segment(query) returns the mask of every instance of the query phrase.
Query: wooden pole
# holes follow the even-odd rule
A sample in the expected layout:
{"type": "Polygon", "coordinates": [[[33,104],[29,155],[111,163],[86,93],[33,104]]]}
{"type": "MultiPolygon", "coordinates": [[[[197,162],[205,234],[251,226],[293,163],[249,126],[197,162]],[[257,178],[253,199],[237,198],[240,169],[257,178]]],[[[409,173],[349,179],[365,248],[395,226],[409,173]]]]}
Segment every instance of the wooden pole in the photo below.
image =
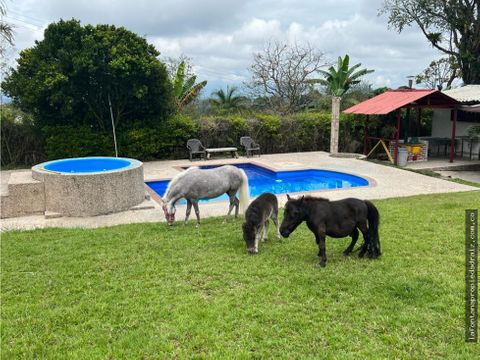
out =
{"type": "Polygon", "coordinates": [[[394,159],[396,166],[398,163],[398,150],[400,131],[400,126],[401,120],[400,113],[400,109],[398,109],[396,115],[396,131],[395,138],[394,155],[394,159]]]}
{"type": "Polygon", "coordinates": [[[364,152],[363,150],[364,155],[367,155],[368,151],[368,131],[369,119],[369,115],[366,115],[364,131],[364,152]]]}
{"type": "Polygon", "coordinates": [[[113,137],[114,141],[115,153],[115,157],[118,157],[118,151],[116,135],[115,123],[113,113],[111,101],[109,92],[108,94],[108,99],[110,111],[112,127],[113,137]]]}
{"type": "Polygon", "coordinates": [[[449,158],[450,163],[452,163],[454,159],[455,153],[455,144],[456,130],[457,114],[457,110],[456,108],[452,110],[452,119],[453,117],[452,125],[452,129],[450,147],[450,160],[449,158]]]}
{"type": "Polygon", "coordinates": [[[410,108],[407,108],[406,111],[406,127],[405,131],[404,142],[407,143],[408,141],[408,137],[410,132],[411,134],[411,129],[410,112],[410,108]]]}
{"type": "Polygon", "coordinates": [[[420,135],[421,121],[421,108],[418,108],[417,111],[417,122],[416,133],[417,139],[420,135]]]}

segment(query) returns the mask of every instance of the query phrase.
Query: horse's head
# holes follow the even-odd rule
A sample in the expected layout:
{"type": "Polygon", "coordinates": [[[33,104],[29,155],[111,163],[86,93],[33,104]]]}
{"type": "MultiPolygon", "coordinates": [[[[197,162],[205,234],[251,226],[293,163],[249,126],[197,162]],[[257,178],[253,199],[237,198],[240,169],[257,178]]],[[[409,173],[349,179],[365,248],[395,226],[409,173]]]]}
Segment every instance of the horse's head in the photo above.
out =
{"type": "Polygon", "coordinates": [[[254,254],[258,253],[258,248],[256,247],[255,238],[255,228],[249,223],[243,223],[242,227],[243,231],[243,236],[246,244],[247,250],[250,254],[254,254]]]}
{"type": "Polygon", "coordinates": [[[175,219],[175,206],[171,205],[171,203],[169,202],[163,202],[162,207],[168,225],[172,225],[174,223],[175,219]]]}
{"type": "Polygon", "coordinates": [[[282,223],[280,227],[280,232],[283,237],[287,238],[297,227],[301,222],[305,220],[306,214],[303,205],[304,200],[304,196],[298,199],[293,199],[287,194],[288,201],[285,206],[284,217],[282,223]]]}

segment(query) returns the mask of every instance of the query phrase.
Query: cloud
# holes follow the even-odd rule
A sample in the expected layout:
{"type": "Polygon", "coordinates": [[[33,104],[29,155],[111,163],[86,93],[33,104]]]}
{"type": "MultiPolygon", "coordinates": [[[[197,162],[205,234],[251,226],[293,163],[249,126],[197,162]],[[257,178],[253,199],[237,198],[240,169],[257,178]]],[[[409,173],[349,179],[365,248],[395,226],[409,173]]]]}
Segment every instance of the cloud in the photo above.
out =
{"type": "Polygon", "coordinates": [[[377,17],[377,11],[383,0],[255,0],[242,1],[230,0],[217,1],[213,0],[165,0],[157,2],[144,0],[130,1],[97,0],[93,2],[86,0],[69,1],[59,0],[18,0],[8,6],[12,9],[11,16],[24,21],[18,23],[22,26],[17,36],[17,48],[33,47],[33,40],[41,38],[41,30],[48,22],[75,17],[85,23],[110,23],[128,28],[146,37],[166,57],[176,57],[182,54],[192,58],[199,80],[208,79],[210,86],[238,84],[249,79],[248,68],[252,60],[252,54],[262,49],[266,41],[275,40],[290,42],[308,42],[317,49],[324,52],[330,60],[335,60],[337,56],[348,53],[353,63],[361,62],[364,67],[376,70],[366,78],[376,86],[398,86],[406,84],[407,76],[419,73],[434,59],[442,55],[431,48],[418,29],[408,28],[401,34],[388,30],[386,17],[377,17]]]}

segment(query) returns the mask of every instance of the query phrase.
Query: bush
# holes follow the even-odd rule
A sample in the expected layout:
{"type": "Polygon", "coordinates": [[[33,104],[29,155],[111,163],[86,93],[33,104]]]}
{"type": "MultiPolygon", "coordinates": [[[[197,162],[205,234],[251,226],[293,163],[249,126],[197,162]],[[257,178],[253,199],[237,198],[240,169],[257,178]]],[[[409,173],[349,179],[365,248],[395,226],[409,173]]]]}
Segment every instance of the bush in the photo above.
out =
{"type": "Polygon", "coordinates": [[[54,159],[74,157],[93,156],[115,156],[113,138],[112,134],[96,132],[91,128],[87,126],[50,126],[42,129],[45,136],[46,146],[46,154],[49,160],[54,159]]]}
{"type": "Polygon", "coordinates": [[[195,124],[191,118],[182,114],[178,114],[154,127],[148,128],[135,127],[122,134],[121,140],[119,145],[121,155],[143,160],[165,159],[172,158],[184,158],[186,155],[186,141],[195,134],[195,124]]]}
{"type": "Polygon", "coordinates": [[[45,160],[46,158],[44,151],[44,140],[42,135],[35,127],[30,116],[9,106],[3,106],[1,110],[1,164],[2,168],[21,167],[28,166],[45,160]]]}
{"type": "MultiPolygon", "coordinates": [[[[223,115],[202,117],[194,120],[189,115],[177,114],[164,121],[152,119],[153,126],[146,126],[142,120],[132,122],[128,127],[124,126],[117,130],[119,155],[144,160],[187,158],[186,142],[190,138],[199,138],[206,147],[240,146],[239,139],[243,136],[250,136],[261,145],[262,153],[271,153],[313,151],[329,151],[331,113],[319,112],[307,112],[282,116],[264,114],[244,115],[223,115]]],[[[40,133],[30,121],[16,121],[14,115],[4,116],[2,123],[2,167],[9,164],[24,165],[31,165],[47,159],[83,156],[114,156],[113,135],[109,132],[101,132],[89,126],[66,126],[44,127],[40,133]]],[[[356,115],[342,113],[340,117],[340,152],[358,152],[362,150],[364,131],[364,117],[356,115]]],[[[372,136],[391,137],[385,133],[393,125],[394,118],[386,117],[370,121],[369,132],[372,136]]]]}
{"type": "MultiPolygon", "coordinates": [[[[310,151],[315,151],[319,150],[328,151],[330,139],[330,125],[331,115],[327,113],[320,113],[299,113],[282,117],[275,115],[257,114],[246,119],[236,116],[214,116],[204,117],[197,120],[197,133],[193,136],[201,140],[206,147],[213,147],[238,145],[240,136],[250,136],[260,143],[263,153],[310,151]]],[[[363,130],[363,122],[356,116],[348,114],[341,114],[340,123],[340,147],[341,151],[355,152],[360,150],[362,142],[363,130]]]]}

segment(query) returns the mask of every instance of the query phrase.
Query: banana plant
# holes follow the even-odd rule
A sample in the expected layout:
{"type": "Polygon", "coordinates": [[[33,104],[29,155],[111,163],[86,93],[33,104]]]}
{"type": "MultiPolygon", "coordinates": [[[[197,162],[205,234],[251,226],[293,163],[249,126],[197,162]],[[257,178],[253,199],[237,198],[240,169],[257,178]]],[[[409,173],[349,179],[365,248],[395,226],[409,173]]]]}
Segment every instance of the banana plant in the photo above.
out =
{"type": "Polygon", "coordinates": [[[323,70],[319,70],[319,74],[323,75],[323,79],[319,79],[315,81],[327,87],[327,93],[333,96],[341,97],[349,90],[351,86],[360,83],[360,78],[365,75],[374,71],[374,70],[363,69],[357,70],[361,65],[360,63],[356,64],[349,68],[349,56],[346,54],[344,58],[338,56],[337,68],[331,66],[327,71],[323,70]]]}
{"type": "Polygon", "coordinates": [[[174,92],[175,97],[176,101],[177,109],[181,112],[185,106],[192,102],[199,94],[202,89],[206,86],[207,82],[206,80],[196,84],[196,75],[188,76],[185,71],[186,67],[185,61],[182,61],[179,65],[176,72],[175,77],[173,80],[174,92]]]}

